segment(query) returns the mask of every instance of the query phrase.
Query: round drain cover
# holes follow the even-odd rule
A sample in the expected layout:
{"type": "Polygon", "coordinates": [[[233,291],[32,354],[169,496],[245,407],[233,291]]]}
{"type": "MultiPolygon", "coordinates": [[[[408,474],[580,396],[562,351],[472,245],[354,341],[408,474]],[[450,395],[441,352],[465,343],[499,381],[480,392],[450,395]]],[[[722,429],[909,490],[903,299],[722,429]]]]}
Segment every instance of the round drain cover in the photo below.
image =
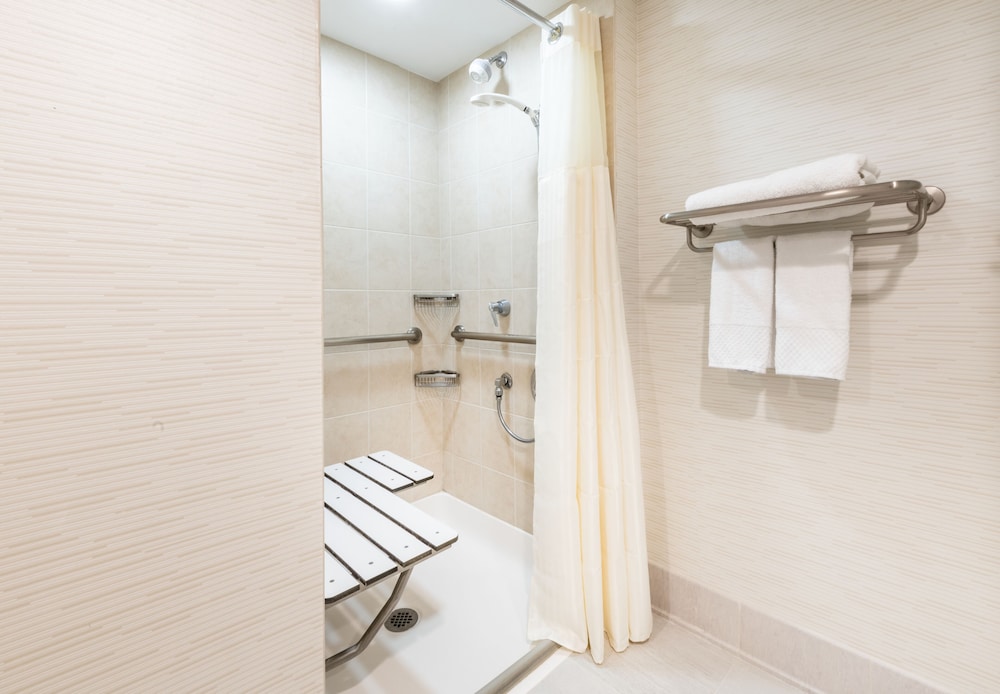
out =
{"type": "Polygon", "coordinates": [[[387,630],[393,632],[401,632],[409,629],[417,623],[419,616],[415,609],[407,608],[400,608],[393,611],[385,621],[384,625],[387,630]]]}

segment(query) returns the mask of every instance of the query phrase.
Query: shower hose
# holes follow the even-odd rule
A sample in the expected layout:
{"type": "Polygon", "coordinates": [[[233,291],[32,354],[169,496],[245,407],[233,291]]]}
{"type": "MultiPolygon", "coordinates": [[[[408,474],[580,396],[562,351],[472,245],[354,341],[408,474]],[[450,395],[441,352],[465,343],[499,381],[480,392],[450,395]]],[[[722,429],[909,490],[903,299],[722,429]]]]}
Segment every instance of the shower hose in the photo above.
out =
{"type": "Polygon", "coordinates": [[[518,435],[509,427],[504,418],[501,407],[503,394],[503,389],[500,384],[500,379],[498,379],[495,387],[496,409],[499,420],[504,429],[511,437],[520,442],[525,443],[532,443],[536,440],[533,438],[525,438],[518,435]]]}

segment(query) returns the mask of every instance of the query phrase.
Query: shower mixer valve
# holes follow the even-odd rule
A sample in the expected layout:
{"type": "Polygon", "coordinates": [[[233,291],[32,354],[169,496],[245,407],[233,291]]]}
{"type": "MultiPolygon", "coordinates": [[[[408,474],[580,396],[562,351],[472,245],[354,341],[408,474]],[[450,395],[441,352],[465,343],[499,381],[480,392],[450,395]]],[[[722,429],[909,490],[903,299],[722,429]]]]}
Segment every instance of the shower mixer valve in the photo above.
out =
{"type": "Polygon", "coordinates": [[[509,316],[511,311],[511,305],[509,301],[505,299],[501,299],[499,300],[488,303],[488,308],[495,327],[499,327],[498,316],[509,316]]]}

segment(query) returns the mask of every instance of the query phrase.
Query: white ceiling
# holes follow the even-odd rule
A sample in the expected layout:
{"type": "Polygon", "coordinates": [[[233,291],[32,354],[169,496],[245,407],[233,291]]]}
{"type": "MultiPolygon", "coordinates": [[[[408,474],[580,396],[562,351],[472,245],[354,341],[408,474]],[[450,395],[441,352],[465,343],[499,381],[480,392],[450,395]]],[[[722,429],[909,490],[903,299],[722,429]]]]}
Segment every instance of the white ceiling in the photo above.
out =
{"type": "MultiPolygon", "coordinates": [[[[321,33],[402,67],[436,82],[532,24],[529,20],[497,0],[321,0],[321,33]]],[[[564,4],[567,0],[525,0],[521,3],[545,17],[564,4]]]]}

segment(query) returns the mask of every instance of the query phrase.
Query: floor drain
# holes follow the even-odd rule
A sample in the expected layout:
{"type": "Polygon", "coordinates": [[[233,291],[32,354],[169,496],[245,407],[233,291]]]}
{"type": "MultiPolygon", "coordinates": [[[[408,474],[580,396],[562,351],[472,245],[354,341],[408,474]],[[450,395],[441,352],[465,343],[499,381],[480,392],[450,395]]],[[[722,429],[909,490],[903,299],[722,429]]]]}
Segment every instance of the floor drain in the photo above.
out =
{"type": "Polygon", "coordinates": [[[401,632],[409,629],[417,623],[419,616],[415,609],[407,608],[401,608],[393,611],[385,621],[384,625],[387,630],[393,632],[401,632]]]}

